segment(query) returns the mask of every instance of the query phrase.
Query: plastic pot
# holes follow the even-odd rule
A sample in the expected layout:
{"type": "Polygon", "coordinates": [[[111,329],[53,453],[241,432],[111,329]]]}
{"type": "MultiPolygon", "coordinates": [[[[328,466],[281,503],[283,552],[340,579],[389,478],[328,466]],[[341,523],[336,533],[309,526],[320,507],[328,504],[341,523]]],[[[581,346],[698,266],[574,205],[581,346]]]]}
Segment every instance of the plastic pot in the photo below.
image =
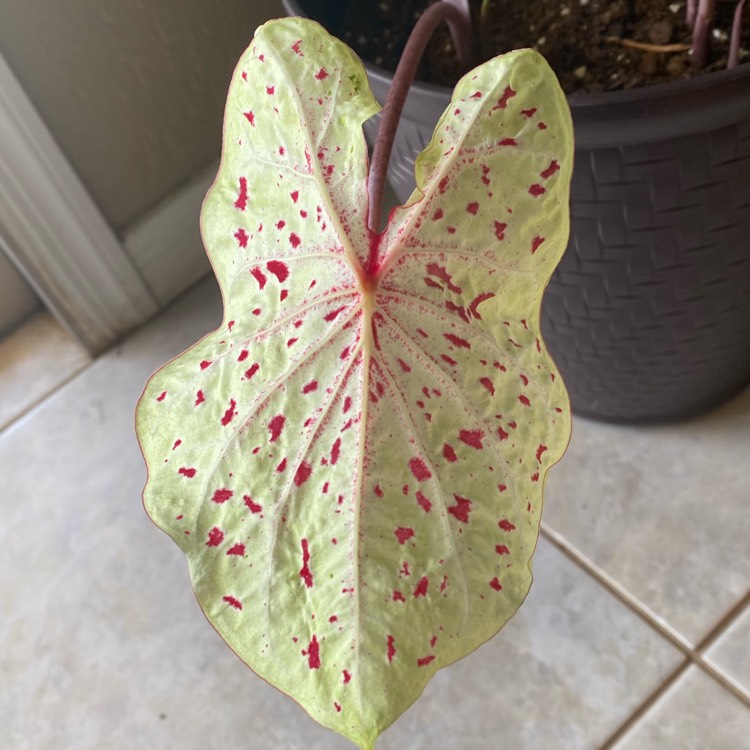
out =
{"type": "MultiPolygon", "coordinates": [[[[575,166],[571,190],[571,236],[568,248],[545,293],[542,317],[543,336],[568,386],[574,413],[602,420],[622,422],[655,422],[691,417],[723,401],[750,383],[750,63],[730,71],[708,74],[694,79],[622,92],[569,97],[576,140],[575,166]]],[[[414,82],[399,125],[388,177],[399,199],[405,201],[414,188],[413,161],[431,137],[435,124],[450,100],[450,89],[414,82]]],[[[317,19],[335,33],[341,9],[335,0],[283,0],[288,13],[317,19]]],[[[390,72],[365,62],[374,95],[383,104],[391,82],[390,72]]],[[[372,121],[365,126],[370,139],[377,125],[372,121]]]]}

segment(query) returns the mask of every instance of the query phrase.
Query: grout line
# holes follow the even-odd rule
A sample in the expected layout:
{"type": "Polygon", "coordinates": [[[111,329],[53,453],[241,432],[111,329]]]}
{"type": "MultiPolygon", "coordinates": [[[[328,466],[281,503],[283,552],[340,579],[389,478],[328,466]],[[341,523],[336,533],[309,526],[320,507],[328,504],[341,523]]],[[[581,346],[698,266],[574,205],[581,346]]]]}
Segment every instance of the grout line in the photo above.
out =
{"type": "Polygon", "coordinates": [[[599,583],[652,628],[654,629],[687,657],[693,657],[693,646],[686,638],[665,622],[654,612],[639,600],[623,586],[596,565],[571,544],[560,534],[543,523],[541,527],[541,535],[550,542],[599,583]]]}
{"type": "Polygon", "coordinates": [[[658,685],[606,740],[599,748],[599,750],[612,750],[635,726],[658,700],[667,692],[687,670],[691,664],[690,659],[685,659],[663,682],[658,685]]]}
{"type": "Polygon", "coordinates": [[[41,407],[57,395],[60,391],[93,365],[98,358],[93,358],[70,373],[64,378],[53,386],[48,392],[42,395],[36,400],[25,407],[8,421],[0,426],[0,440],[25,418],[37,409],[41,407]]]}
{"type": "Polygon", "coordinates": [[[704,657],[704,653],[750,605],[750,591],[745,594],[709,631],[695,646],[669,625],[619,583],[596,565],[565,539],[561,534],[542,523],[540,534],[649,626],[680,651],[685,659],[634,711],[599,749],[608,750],[621,740],[659,698],[669,689],[690,666],[697,667],[746,707],[750,709],[750,693],[743,687],[704,657]]]}

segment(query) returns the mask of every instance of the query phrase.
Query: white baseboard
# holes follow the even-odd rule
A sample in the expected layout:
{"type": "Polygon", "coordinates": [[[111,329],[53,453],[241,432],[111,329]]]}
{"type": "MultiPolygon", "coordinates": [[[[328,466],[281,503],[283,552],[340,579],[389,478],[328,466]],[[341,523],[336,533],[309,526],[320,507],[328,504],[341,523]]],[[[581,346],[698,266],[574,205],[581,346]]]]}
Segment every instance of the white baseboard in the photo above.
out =
{"type": "Polygon", "coordinates": [[[154,298],[125,251],[59,148],[9,67],[0,54],[0,230],[8,254],[52,312],[94,354],[100,353],[128,331],[154,314],[158,308],[154,298]]]}
{"type": "Polygon", "coordinates": [[[218,168],[218,161],[199,174],[187,185],[170,196],[125,232],[123,243],[137,269],[162,306],[167,303],[210,271],[210,266],[200,237],[199,222],[201,204],[216,175],[218,168]]]}

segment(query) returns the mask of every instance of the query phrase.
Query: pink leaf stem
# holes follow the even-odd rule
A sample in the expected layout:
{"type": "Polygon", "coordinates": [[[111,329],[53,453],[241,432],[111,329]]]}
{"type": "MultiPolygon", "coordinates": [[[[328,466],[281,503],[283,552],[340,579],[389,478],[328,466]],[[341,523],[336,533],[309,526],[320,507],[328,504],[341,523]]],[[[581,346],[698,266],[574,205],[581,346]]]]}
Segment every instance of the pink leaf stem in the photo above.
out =
{"type": "MultiPolygon", "coordinates": [[[[408,93],[424,51],[433,33],[441,22],[447,21],[460,61],[467,63],[470,57],[471,31],[471,21],[467,3],[463,0],[443,0],[428,8],[417,22],[408,40],[393,78],[392,84],[384,107],[372,156],[369,179],[369,209],[368,222],[370,230],[376,233],[381,231],[383,194],[385,185],[387,168],[399,119],[408,93]]],[[[372,244],[368,271],[374,274],[377,243],[372,244]]]]}

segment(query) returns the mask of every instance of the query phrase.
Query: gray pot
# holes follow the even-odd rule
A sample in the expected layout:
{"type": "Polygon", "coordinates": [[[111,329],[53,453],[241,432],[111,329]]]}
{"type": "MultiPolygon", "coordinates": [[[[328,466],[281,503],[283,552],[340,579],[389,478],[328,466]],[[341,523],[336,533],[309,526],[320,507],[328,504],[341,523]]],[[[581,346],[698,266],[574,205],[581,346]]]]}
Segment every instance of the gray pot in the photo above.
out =
{"type": "MultiPolygon", "coordinates": [[[[650,422],[691,417],[723,401],[750,383],[750,63],[731,71],[709,74],[692,80],[621,92],[569,97],[576,140],[575,166],[571,190],[571,236],[568,248],[545,293],[542,317],[543,337],[564,378],[576,414],[609,421],[650,422]]],[[[414,189],[413,164],[450,99],[451,90],[415,81],[405,105],[387,177],[402,202],[414,189]]],[[[334,0],[283,0],[288,13],[312,17],[334,30],[340,9],[334,0]]],[[[383,104],[392,78],[389,72],[365,62],[374,95],[383,104]]],[[[371,140],[376,122],[365,126],[371,140]]]]}

